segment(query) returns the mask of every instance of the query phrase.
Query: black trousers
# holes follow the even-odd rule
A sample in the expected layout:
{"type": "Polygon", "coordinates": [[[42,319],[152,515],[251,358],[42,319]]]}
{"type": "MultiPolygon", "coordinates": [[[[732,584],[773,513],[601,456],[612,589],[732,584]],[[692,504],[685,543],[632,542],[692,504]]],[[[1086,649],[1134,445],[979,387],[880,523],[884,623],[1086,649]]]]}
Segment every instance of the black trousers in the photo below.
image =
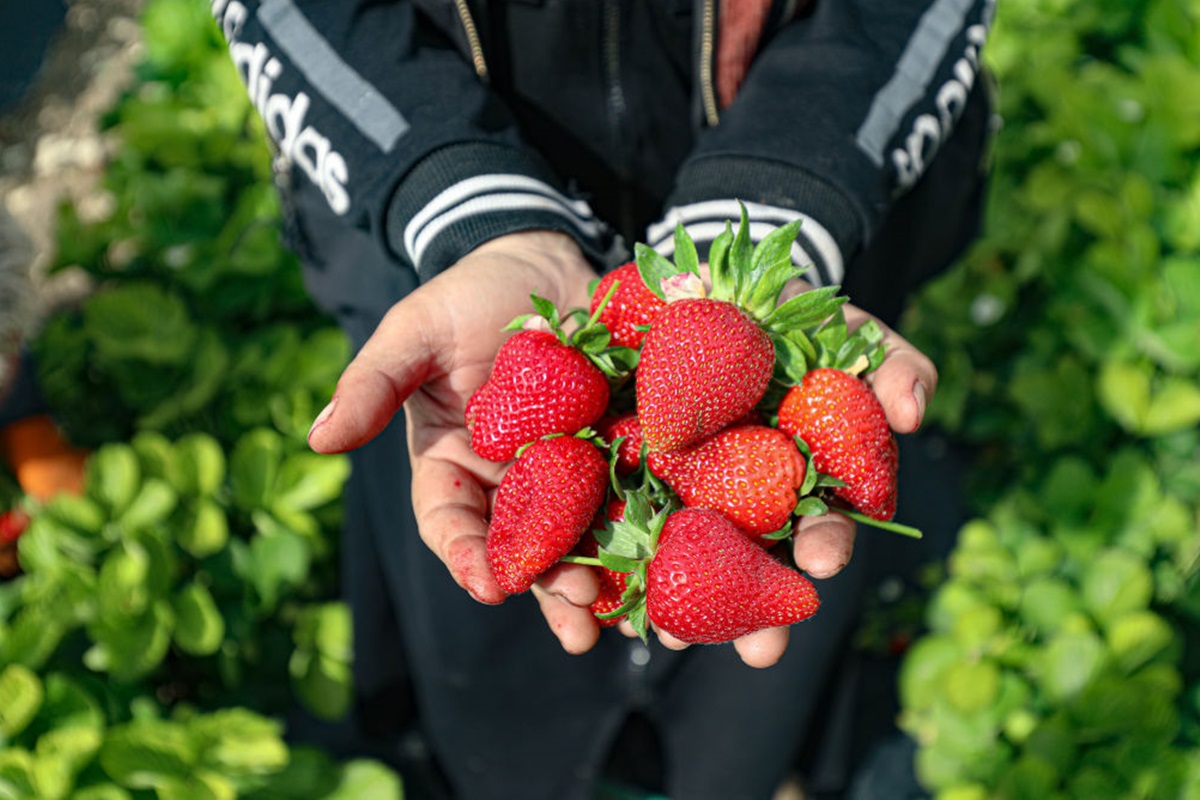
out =
{"type": "MultiPolygon", "coordinates": [[[[823,605],[816,617],[793,627],[788,653],[770,670],[745,667],[731,646],[705,646],[674,652],[605,631],[594,649],[581,657],[565,654],[545,624],[532,595],[514,597],[498,607],[473,602],[419,539],[411,510],[410,479],[402,414],[373,442],[353,453],[342,551],[345,593],[354,613],[360,722],[371,731],[392,729],[406,715],[399,687],[411,687],[418,724],[457,798],[464,800],[583,800],[592,796],[593,785],[626,718],[635,712],[654,723],[659,733],[666,794],[679,800],[767,799],[796,761],[797,753],[824,721],[815,718],[834,685],[854,627],[871,565],[889,561],[889,548],[915,546],[890,535],[860,534],[853,563],[836,578],[818,583],[823,605]]],[[[986,104],[976,103],[920,184],[901,201],[881,235],[849,267],[846,288],[854,302],[894,324],[908,290],[951,263],[977,232],[984,186],[979,167],[987,123],[986,104]]],[[[415,276],[392,260],[370,237],[333,216],[317,193],[302,185],[286,193],[292,246],[300,254],[311,295],[337,320],[358,348],[367,340],[388,308],[415,287],[415,276]]]]}

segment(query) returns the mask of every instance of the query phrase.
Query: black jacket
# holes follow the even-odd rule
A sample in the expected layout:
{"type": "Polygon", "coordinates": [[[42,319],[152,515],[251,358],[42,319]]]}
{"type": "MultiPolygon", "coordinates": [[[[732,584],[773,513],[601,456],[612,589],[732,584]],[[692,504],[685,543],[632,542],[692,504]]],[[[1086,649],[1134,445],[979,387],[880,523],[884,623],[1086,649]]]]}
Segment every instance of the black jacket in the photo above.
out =
{"type": "Polygon", "coordinates": [[[394,256],[427,279],[491,237],[526,228],[551,228],[572,234],[599,266],[612,266],[635,239],[669,251],[675,222],[683,222],[703,246],[745,200],[753,220],[774,226],[802,217],[799,258],[813,263],[816,283],[842,282],[846,264],[871,241],[896,199],[915,184],[972,99],[980,94],[980,52],[992,19],[994,0],[469,0],[213,0],[213,10],[249,91],[280,151],[281,163],[319,186],[333,211],[373,234],[394,256]]]}

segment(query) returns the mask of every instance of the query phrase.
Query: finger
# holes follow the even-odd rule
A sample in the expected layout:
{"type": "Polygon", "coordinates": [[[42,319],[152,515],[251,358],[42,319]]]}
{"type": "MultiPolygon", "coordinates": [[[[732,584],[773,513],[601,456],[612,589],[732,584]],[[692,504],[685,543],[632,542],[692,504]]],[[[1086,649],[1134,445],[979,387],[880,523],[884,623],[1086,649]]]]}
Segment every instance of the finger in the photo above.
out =
{"type": "Polygon", "coordinates": [[[599,584],[594,571],[583,565],[560,563],[553,566],[536,581],[547,593],[554,595],[575,606],[590,610],[590,606],[598,598],[599,584]]]}
{"type": "Polygon", "coordinates": [[[587,652],[594,646],[599,636],[599,625],[590,610],[573,605],[557,595],[552,594],[542,587],[536,584],[531,588],[546,622],[566,652],[577,655],[587,652]]]}
{"type": "Polygon", "coordinates": [[[852,556],[856,532],[855,521],[835,512],[831,511],[823,515],[802,517],[796,526],[793,545],[793,556],[798,567],[815,579],[829,578],[841,571],[849,562],[852,556]]]}
{"type": "Polygon", "coordinates": [[[787,649],[790,633],[788,627],[774,627],[760,630],[734,640],[734,647],[743,662],[749,666],[757,668],[769,667],[777,663],[787,649]]]}
{"type": "Polygon", "coordinates": [[[486,554],[487,523],[486,518],[487,496],[475,477],[453,462],[423,457],[413,462],[413,505],[420,535],[425,544],[446,566],[454,580],[477,601],[493,605],[503,602],[507,595],[496,582],[486,554]]]}
{"type": "Polygon", "coordinates": [[[429,377],[436,354],[431,342],[431,328],[421,300],[414,294],[393,306],[364,346],[342,373],[332,400],[317,417],[308,435],[309,446],[318,453],[340,453],[359,447],[374,438],[390,421],[407,398],[429,377]]]}
{"type": "Polygon", "coordinates": [[[633,626],[627,619],[622,619],[617,626],[617,630],[623,635],[628,638],[640,638],[633,626]]]}
{"type": "Polygon", "coordinates": [[[678,651],[686,649],[689,644],[660,629],[655,628],[655,631],[661,644],[668,649],[678,651]]]}
{"type": "Polygon", "coordinates": [[[930,359],[900,335],[882,325],[885,332],[883,343],[886,355],[879,368],[866,377],[885,411],[890,427],[898,433],[905,434],[915,432],[922,423],[928,400],[936,390],[938,377],[936,367],[930,359]]]}

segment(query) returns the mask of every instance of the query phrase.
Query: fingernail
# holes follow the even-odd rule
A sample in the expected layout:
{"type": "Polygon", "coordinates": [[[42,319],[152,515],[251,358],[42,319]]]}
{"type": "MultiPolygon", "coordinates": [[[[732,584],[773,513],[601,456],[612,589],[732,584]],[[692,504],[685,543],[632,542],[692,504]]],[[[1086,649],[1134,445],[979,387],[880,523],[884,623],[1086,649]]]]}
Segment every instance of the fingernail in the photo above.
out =
{"type": "Polygon", "coordinates": [[[926,407],[927,400],[926,391],[923,385],[920,381],[916,381],[913,390],[913,397],[916,404],[917,412],[916,424],[919,427],[923,419],[926,407]]]}
{"type": "Polygon", "coordinates": [[[336,396],[325,407],[315,419],[308,433],[309,439],[314,432],[329,419],[333,412],[337,403],[336,396]]]}

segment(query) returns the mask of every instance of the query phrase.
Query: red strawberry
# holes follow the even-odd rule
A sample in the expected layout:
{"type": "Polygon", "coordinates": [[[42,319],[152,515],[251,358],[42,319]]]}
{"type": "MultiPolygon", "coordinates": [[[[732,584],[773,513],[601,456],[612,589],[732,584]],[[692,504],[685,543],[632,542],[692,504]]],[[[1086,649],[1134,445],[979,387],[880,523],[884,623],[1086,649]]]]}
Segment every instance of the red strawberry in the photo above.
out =
{"type": "Polygon", "coordinates": [[[497,354],[490,377],[468,401],[465,418],[474,452],[484,458],[497,462],[510,461],[520,447],[543,436],[558,433],[574,434],[601,418],[609,402],[609,383],[603,372],[581,351],[563,342],[554,334],[536,330],[524,330],[507,340],[497,354]]]}
{"type": "Polygon", "coordinates": [[[787,434],[765,425],[743,425],[728,428],[689,448],[671,453],[651,453],[648,458],[649,469],[672,488],[686,507],[699,507],[720,511],[745,531],[757,537],[775,532],[787,524],[798,501],[798,489],[803,485],[806,469],[805,458],[787,434]]]}
{"type": "Polygon", "coordinates": [[[543,572],[572,550],[589,527],[606,494],[609,481],[608,463],[602,452],[590,441],[570,435],[537,440],[524,450],[504,475],[497,490],[486,542],[486,552],[497,583],[508,594],[525,592],[543,572]]]}
{"type": "Polygon", "coordinates": [[[607,417],[599,421],[596,426],[598,433],[608,442],[624,437],[617,449],[615,469],[618,475],[626,476],[635,472],[640,465],[640,453],[643,438],[640,424],[635,413],[627,413],[616,416],[607,417]]]}
{"type": "MultiPolygon", "coordinates": [[[[603,566],[592,566],[600,584],[597,600],[589,607],[596,616],[601,627],[611,627],[617,625],[623,617],[601,618],[600,615],[615,611],[623,605],[623,596],[628,584],[628,573],[618,572],[603,566]]],[[[603,518],[598,515],[592,526],[593,531],[604,526],[604,519],[612,521],[620,521],[623,517],[626,502],[613,498],[608,501],[603,518]]],[[[599,546],[594,535],[590,532],[582,537],[575,552],[588,557],[596,557],[599,551],[599,546]]]]}
{"type": "Polygon", "coordinates": [[[641,344],[644,334],[638,327],[649,325],[666,304],[647,287],[642,278],[635,262],[629,262],[607,274],[600,280],[591,298],[590,312],[594,314],[614,283],[619,283],[601,313],[598,321],[606,326],[610,333],[612,345],[637,349],[641,344]]]}
{"type": "Polygon", "coordinates": [[[11,544],[16,542],[29,526],[30,518],[26,513],[14,509],[0,513],[0,546],[11,544]]]}
{"type": "Polygon", "coordinates": [[[818,368],[807,373],[799,384],[788,391],[780,405],[778,427],[789,435],[800,437],[810,447],[814,469],[837,478],[847,485],[835,487],[834,493],[863,514],[877,520],[891,520],[896,510],[898,448],[881,405],[869,386],[860,378],[838,369],[818,368]]]}
{"type": "Polygon", "coordinates": [[[717,643],[730,641],[760,629],[793,624],[814,615],[820,603],[815,588],[800,572],[783,564],[751,540],[723,514],[707,509],[683,509],[669,516],[659,538],[658,549],[648,567],[646,603],[649,619],[657,628],[687,643],[717,643]]]}
{"type": "Polygon", "coordinates": [[[672,301],[650,327],[643,342],[636,387],[637,411],[646,444],[651,452],[667,452],[682,449],[721,430],[748,413],[763,398],[774,369],[775,349],[770,337],[756,321],[730,302],[701,298],[672,301]]]}

